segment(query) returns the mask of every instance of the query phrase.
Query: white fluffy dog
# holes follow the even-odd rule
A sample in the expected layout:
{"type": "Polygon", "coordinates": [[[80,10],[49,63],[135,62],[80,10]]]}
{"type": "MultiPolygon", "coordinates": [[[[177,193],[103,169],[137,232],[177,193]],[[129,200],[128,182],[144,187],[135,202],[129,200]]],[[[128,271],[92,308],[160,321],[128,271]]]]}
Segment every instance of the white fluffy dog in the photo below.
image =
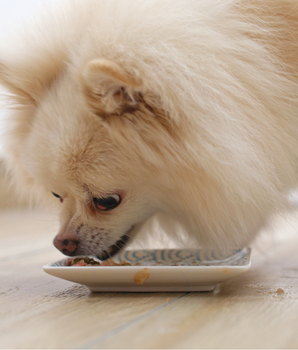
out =
{"type": "Polygon", "coordinates": [[[10,91],[12,106],[8,121],[9,131],[6,142],[7,166],[19,193],[36,195],[41,199],[50,197],[52,193],[61,200],[61,229],[53,243],[66,255],[93,254],[103,257],[114,254],[139,231],[144,222],[159,212],[173,218],[200,244],[224,248],[244,246],[250,242],[274,212],[285,209],[287,192],[298,184],[298,1],[291,0],[62,0],[57,7],[47,8],[36,23],[32,23],[0,45],[0,82],[10,91]]]}

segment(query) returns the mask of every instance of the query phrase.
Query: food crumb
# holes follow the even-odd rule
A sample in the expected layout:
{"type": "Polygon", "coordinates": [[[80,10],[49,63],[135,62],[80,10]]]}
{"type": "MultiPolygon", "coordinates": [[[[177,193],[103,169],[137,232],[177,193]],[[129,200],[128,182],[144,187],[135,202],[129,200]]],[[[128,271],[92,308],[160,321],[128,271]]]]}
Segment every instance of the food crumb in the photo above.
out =
{"type": "Polygon", "coordinates": [[[144,284],[144,283],[149,277],[149,270],[148,268],[144,268],[143,270],[137,272],[134,277],[134,280],[136,284],[144,284]]]}
{"type": "Polygon", "coordinates": [[[168,297],[166,301],[167,303],[170,302],[170,298],[168,297]]]}
{"type": "Polygon", "coordinates": [[[284,294],[285,293],[283,289],[282,288],[278,288],[275,292],[269,291],[268,294],[276,293],[279,294],[284,294]]]}
{"type": "Polygon", "coordinates": [[[280,293],[280,294],[284,293],[284,290],[280,288],[279,287],[276,291],[276,293],[280,293]]]}

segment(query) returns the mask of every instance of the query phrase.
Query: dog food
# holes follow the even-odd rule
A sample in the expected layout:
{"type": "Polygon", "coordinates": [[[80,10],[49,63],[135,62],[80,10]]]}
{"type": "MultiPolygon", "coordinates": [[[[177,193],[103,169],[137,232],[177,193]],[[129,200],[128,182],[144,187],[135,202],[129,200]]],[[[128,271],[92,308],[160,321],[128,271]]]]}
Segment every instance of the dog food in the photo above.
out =
{"type": "Polygon", "coordinates": [[[285,291],[281,288],[278,288],[276,291],[276,293],[283,294],[284,292],[285,291]]]}
{"type": "Polygon", "coordinates": [[[143,270],[137,272],[134,277],[134,280],[136,284],[144,284],[144,283],[149,277],[149,270],[148,268],[144,268],[143,270]]]}
{"type": "Polygon", "coordinates": [[[92,258],[86,257],[77,257],[75,258],[70,258],[66,259],[66,266],[131,266],[131,264],[125,261],[121,261],[120,264],[119,264],[115,262],[111,259],[106,260],[101,262],[97,261],[92,258]]]}

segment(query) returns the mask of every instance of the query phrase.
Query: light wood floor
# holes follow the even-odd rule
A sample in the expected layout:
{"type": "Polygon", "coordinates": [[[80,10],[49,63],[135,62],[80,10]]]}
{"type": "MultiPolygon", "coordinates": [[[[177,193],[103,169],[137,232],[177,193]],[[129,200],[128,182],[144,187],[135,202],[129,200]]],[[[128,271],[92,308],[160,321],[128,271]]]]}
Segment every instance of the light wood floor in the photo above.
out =
{"type": "Polygon", "coordinates": [[[0,211],[0,348],[209,348],[298,348],[298,213],[292,216],[275,220],[274,227],[268,230],[268,237],[261,237],[253,248],[253,265],[251,270],[240,277],[218,286],[214,292],[196,293],[135,293],[101,293],[93,294],[85,287],[52,277],[43,272],[42,267],[46,263],[60,259],[62,255],[52,247],[52,240],[58,227],[54,217],[47,213],[10,210],[0,211]],[[285,293],[276,293],[277,288],[282,288],[285,293]]]}

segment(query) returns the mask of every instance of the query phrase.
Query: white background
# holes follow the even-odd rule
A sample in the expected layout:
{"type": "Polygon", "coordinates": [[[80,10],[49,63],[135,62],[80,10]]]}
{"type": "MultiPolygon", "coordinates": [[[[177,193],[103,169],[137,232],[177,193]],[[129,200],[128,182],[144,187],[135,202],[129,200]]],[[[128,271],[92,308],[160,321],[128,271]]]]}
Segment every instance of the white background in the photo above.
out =
{"type": "MultiPolygon", "coordinates": [[[[2,37],[11,32],[17,30],[19,24],[23,19],[32,17],[37,9],[39,9],[45,3],[55,2],[58,0],[0,0],[0,32],[2,37]]],[[[3,107],[3,98],[0,98],[0,157],[2,152],[1,143],[1,135],[4,131],[4,126],[3,120],[6,114],[5,110],[3,107]]],[[[0,61],[1,59],[1,51],[0,53],[0,61]]],[[[0,94],[2,92],[0,89],[0,94]]]]}

